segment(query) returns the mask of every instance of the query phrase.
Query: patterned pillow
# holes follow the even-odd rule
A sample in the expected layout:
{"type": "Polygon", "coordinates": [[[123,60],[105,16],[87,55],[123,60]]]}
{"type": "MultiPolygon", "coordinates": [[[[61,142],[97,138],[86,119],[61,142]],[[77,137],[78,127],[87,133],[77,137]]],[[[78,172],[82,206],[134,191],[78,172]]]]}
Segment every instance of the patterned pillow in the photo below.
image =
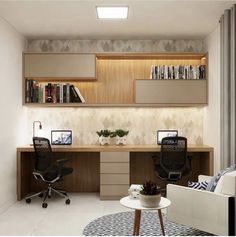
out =
{"type": "Polygon", "coordinates": [[[236,166],[235,164],[231,166],[222,171],[219,172],[214,176],[213,177],[208,184],[206,190],[209,191],[214,192],[215,189],[218,183],[218,182],[223,175],[227,173],[235,170],[236,166]]]}
{"type": "Polygon", "coordinates": [[[208,183],[207,181],[200,182],[196,182],[188,181],[188,187],[196,189],[205,190],[206,190],[208,183]]]}

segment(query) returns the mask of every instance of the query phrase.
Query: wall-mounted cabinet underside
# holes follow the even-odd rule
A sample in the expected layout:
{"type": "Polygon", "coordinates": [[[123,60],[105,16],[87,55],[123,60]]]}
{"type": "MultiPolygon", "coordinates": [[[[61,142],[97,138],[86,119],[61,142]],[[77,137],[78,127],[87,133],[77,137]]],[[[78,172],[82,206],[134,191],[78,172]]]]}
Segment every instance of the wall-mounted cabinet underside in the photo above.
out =
{"type": "Polygon", "coordinates": [[[98,54],[96,61],[96,81],[82,81],[74,79],[60,78],[37,78],[31,77],[31,79],[46,83],[52,81],[53,83],[66,81],[78,87],[85,100],[85,103],[46,103],[42,104],[36,103],[23,103],[31,106],[50,107],[73,107],[77,106],[86,107],[143,107],[176,106],[202,106],[207,104],[207,80],[175,80],[171,79],[165,80],[150,80],[150,69],[152,65],[198,65],[203,64],[207,66],[206,54],[118,54],[98,54]]]}

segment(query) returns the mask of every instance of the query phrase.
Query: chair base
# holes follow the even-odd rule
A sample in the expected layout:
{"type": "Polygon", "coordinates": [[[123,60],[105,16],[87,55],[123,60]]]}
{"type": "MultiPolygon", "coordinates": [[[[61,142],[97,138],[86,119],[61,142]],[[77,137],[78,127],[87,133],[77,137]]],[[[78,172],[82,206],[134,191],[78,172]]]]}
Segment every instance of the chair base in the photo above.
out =
{"type": "Polygon", "coordinates": [[[25,198],[26,202],[27,203],[31,203],[31,199],[34,197],[44,197],[43,199],[42,206],[43,208],[47,208],[48,205],[46,201],[48,199],[46,198],[51,198],[53,192],[57,194],[62,197],[66,198],[66,199],[65,203],[69,205],[70,204],[70,200],[66,192],[66,191],[59,189],[54,188],[52,185],[53,184],[48,184],[48,188],[47,189],[34,194],[30,195],[25,198]]]}

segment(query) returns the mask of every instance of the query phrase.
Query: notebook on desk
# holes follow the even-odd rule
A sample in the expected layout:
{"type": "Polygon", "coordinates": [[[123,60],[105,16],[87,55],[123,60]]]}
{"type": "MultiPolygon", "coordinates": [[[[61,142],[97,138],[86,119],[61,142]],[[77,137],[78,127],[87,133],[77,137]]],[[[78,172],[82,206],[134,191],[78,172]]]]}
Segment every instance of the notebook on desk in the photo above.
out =
{"type": "Polygon", "coordinates": [[[178,136],[178,130],[158,130],[157,133],[157,144],[161,145],[162,141],[163,138],[166,137],[173,137],[178,136]]]}

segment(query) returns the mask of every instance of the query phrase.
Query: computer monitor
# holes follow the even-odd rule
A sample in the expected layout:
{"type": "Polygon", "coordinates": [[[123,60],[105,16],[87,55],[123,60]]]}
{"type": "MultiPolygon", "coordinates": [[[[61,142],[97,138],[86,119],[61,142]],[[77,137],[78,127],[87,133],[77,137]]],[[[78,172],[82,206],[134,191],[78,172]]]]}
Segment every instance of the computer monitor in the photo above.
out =
{"type": "Polygon", "coordinates": [[[178,130],[158,130],[157,133],[157,144],[161,145],[160,144],[162,143],[162,139],[165,137],[173,137],[178,136],[178,130]]]}

